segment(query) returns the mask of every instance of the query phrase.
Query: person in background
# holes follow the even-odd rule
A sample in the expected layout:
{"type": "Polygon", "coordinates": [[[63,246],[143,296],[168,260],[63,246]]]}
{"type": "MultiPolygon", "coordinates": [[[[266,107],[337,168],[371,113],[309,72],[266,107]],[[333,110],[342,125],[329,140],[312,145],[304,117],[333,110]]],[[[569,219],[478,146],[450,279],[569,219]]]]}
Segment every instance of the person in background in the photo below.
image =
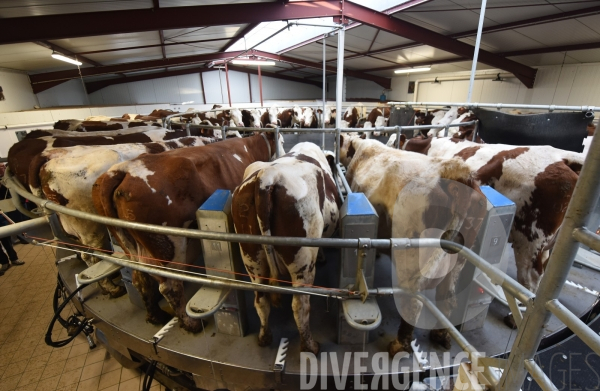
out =
{"type": "MultiPolygon", "coordinates": [[[[13,247],[12,241],[10,236],[7,236],[0,239],[1,244],[0,249],[0,276],[4,275],[10,266],[10,264],[17,266],[18,265],[22,265],[25,263],[17,258],[19,257],[13,247]]],[[[0,213],[0,227],[9,225],[9,222],[3,213],[0,213]]],[[[3,163],[0,163],[0,177],[4,176],[5,166],[3,163]]]]}

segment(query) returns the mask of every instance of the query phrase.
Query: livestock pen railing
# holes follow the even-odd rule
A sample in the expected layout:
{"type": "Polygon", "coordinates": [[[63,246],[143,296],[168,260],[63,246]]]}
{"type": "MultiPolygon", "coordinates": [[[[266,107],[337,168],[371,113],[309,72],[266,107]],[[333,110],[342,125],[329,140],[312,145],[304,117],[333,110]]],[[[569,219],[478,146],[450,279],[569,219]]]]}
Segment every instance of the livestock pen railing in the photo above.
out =
{"type": "MultiPolygon", "coordinates": [[[[7,172],[5,181],[13,193],[13,200],[18,200],[17,194],[39,204],[47,214],[60,213],[111,226],[161,234],[191,238],[246,243],[287,246],[354,248],[360,253],[369,249],[384,249],[399,250],[417,247],[440,248],[459,253],[469,262],[480,269],[495,283],[502,287],[512,308],[516,308],[516,299],[524,304],[527,308],[523,315],[517,310],[511,311],[518,326],[518,334],[512,346],[508,359],[484,358],[430,301],[419,293],[415,296],[448,328],[452,337],[477,365],[485,369],[479,373],[481,383],[486,382],[495,390],[517,390],[522,386],[527,370],[545,391],[558,389],[533,360],[542,336],[540,332],[552,313],[567,326],[595,352],[600,355],[600,338],[584,323],[560,303],[558,297],[575,257],[579,241],[600,252],[600,237],[586,228],[587,221],[596,201],[600,195],[600,139],[595,137],[583,166],[554,249],[537,293],[533,294],[505,273],[499,270],[469,249],[454,242],[438,239],[416,239],[404,238],[382,239],[315,239],[291,237],[272,237],[203,231],[138,223],[100,216],[71,209],[33,195],[26,190],[7,172]],[[502,377],[498,378],[493,368],[503,368],[502,377]]],[[[341,300],[364,299],[366,295],[384,296],[407,292],[395,287],[375,288],[330,289],[313,287],[277,287],[182,271],[139,263],[96,252],[94,255],[113,263],[165,277],[205,284],[209,286],[228,287],[235,289],[293,294],[323,295],[341,300]]],[[[337,143],[335,163],[339,163],[339,144],[341,132],[356,132],[356,129],[290,129],[269,128],[252,131],[274,132],[277,136],[281,132],[316,133],[335,133],[337,143]]],[[[16,225],[0,228],[0,237],[24,230],[26,226],[16,225]]],[[[389,131],[412,128],[425,129],[437,128],[429,125],[418,127],[385,127],[380,130],[389,131]]],[[[44,217],[28,224],[42,224],[44,217]]],[[[348,184],[343,182],[346,191],[351,192],[348,184]]],[[[275,152],[279,156],[278,147],[275,152]]]]}

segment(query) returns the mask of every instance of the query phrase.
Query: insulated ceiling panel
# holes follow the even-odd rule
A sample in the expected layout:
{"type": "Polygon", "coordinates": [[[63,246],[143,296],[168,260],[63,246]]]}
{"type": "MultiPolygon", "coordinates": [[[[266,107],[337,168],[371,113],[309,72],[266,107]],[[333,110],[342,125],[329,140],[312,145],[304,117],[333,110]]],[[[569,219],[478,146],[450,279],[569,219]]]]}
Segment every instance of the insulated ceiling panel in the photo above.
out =
{"type": "Polygon", "coordinates": [[[10,18],[35,16],[93,12],[112,11],[135,9],[145,9],[153,8],[152,0],[110,0],[106,1],[90,0],[2,0],[0,3],[0,18],[10,18]]]}
{"type": "MultiPolygon", "coordinates": [[[[135,46],[160,44],[160,40],[157,32],[150,31],[144,32],[121,34],[85,37],[56,40],[50,41],[57,45],[65,48],[75,53],[111,49],[135,46]]],[[[126,55],[126,52],[121,55],[126,55]]]]}
{"type": "Polygon", "coordinates": [[[515,29],[514,31],[532,39],[546,46],[553,46],[573,44],[577,43],[596,42],[600,41],[600,34],[584,24],[581,23],[577,20],[565,20],[548,24],[536,25],[515,29]]]}

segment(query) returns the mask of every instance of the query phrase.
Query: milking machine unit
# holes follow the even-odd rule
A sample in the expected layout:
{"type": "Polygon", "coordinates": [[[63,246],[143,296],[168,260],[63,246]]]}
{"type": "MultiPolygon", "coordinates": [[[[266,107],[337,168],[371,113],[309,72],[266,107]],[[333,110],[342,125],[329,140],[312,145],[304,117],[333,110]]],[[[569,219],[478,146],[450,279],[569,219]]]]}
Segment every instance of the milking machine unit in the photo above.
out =
{"type": "MultiPolygon", "coordinates": [[[[381,323],[381,312],[375,298],[366,296],[365,292],[368,287],[374,287],[375,269],[375,250],[368,247],[366,240],[364,245],[359,245],[360,249],[342,249],[339,283],[339,288],[349,288],[360,292],[363,296],[362,300],[346,300],[342,302],[338,319],[338,344],[354,344],[366,342],[369,338],[369,331],[376,329],[381,323]]],[[[374,208],[363,193],[349,193],[340,211],[340,230],[342,238],[376,238],[379,218],[374,208]]]]}

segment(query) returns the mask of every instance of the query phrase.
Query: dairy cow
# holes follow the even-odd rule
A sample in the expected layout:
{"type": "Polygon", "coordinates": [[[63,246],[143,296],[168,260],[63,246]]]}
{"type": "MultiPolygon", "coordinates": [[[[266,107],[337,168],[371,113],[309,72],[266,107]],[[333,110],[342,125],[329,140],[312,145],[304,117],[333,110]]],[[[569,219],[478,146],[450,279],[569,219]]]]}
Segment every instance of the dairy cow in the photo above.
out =
{"type": "MultiPolygon", "coordinates": [[[[337,226],[341,204],[327,159],[319,147],[312,143],[304,142],[296,145],[285,155],[270,163],[258,162],[249,165],[244,174],[244,182],[234,191],[232,203],[232,213],[234,225],[237,233],[259,235],[317,238],[332,236],[337,226]]],[[[272,284],[283,275],[289,275],[293,286],[299,287],[313,283],[315,276],[315,265],[318,248],[311,247],[268,246],[241,243],[240,248],[245,267],[254,283],[272,284]]],[[[317,353],[319,349],[318,343],[313,340],[309,325],[310,306],[309,295],[294,295],[292,306],[301,341],[301,350],[317,353]]],[[[272,337],[268,321],[271,302],[278,303],[278,297],[255,291],[255,306],[262,324],[258,338],[260,347],[270,345],[272,337]]]]}
{"type": "Polygon", "coordinates": [[[156,141],[163,141],[186,136],[186,131],[170,131],[164,128],[150,127],[138,127],[130,129],[118,131],[97,133],[96,131],[92,136],[85,133],[79,133],[65,132],[58,130],[43,131],[37,132],[30,138],[28,137],[16,143],[9,149],[8,156],[8,163],[11,171],[23,186],[28,186],[29,165],[35,156],[45,150],[54,148],[65,147],[69,147],[79,145],[111,145],[131,143],[144,143],[156,141]]]}
{"type": "MultiPolygon", "coordinates": [[[[70,208],[90,213],[95,213],[92,197],[92,186],[98,177],[106,172],[112,165],[135,158],[144,153],[155,154],[169,150],[188,147],[199,146],[214,142],[214,139],[199,137],[185,137],[168,141],[147,143],[94,146],[77,146],[66,148],[57,148],[45,151],[35,156],[29,168],[29,186],[33,194],[70,208]]],[[[104,225],[67,215],[60,214],[59,218],[64,231],[77,238],[82,245],[97,249],[110,250],[108,231],[104,225]]],[[[100,287],[114,298],[126,293],[121,285],[116,285],[109,279],[99,281],[100,287]]],[[[99,260],[84,251],[82,258],[90,266],[99,260]]]]}
{"type": "MultiPolygon", "coordinates": [[[[453,239],[448,233],[460,231],[464,238],[464,244],[469,247],[473,245],[479,227],[486,213],[486,202],[468,165],[459,159],[439,159],[400,150],[393,150],[374,140],[363,140],[356,136],[343,135],[340,139],[340,160],[348,170],[346,175],[352,191],[364,193],[379,215],[378,238],[417,238],[430,235],[429,230],[443,232],[442,238],[453,239]]],[[[418,247],[394,251],[396,274],[399,287],[409,292],[419,292],[423,290],[436,288],[436,299],[440,310],[448,317],[456,306],[455,289],[456,281],[465,262],[463,258],[453,259],[441,249],[432,249],[424,254],[418,247]]],[[[422,303],[411,296],[402,296],[400,307],[402,322],[396,339],[389,344],[389,352],[392,356],[401,351],[412,352],[411,342],[414,329],[422,308],[422,303]]],[[[433,329],[430,334],[430,339],[446,348],[450,349],[450,337],[446,329],[433,329]]]]}
{"type": "MultiPolygon", "coordinates": [[[[218,189],[228,189],[232,191],[242,182],[244,171],[249,164],[258,161],[269,161],[273,155],[276,147],[274,133],[264,134],[243,138],[234,138],[210,145],[170,151],[157,155],[143,155],[135,159],[112,166],[108,172],[99,177],[94,185],[92,195],[95,208],[100,215],[149,224],[187,228],[195,222],[195,211],[218,189]]],[[[130,256],[137,258],[139,262],[183,268],[198,256],[197,250],[193,247],[198,241],[185,238],[110,227],[111,232],[130,256]]],[[[157,277],[160,291],[178,317],[183,328],[196,333],[201,329],[201,320],[188,318],[185,310],[186,302],[183,296],[183,282],[157,277]]],[[[143,297],[147,310],[147,321],[154,323],[160,323],[165,320],[165,314],[158,306],[158,296],[152,287],[153,280],[142,273],[135,273],[133,282],[143,297]]]]}
{"type": "Polygon", "coordinates": [[[581,168],[584,162],[584,154],[561,150],[548,146],[529,146],[525,147],[499,144],[480,144],[455,138],[445,138],[411,139],[401,143],[403,149],[442,158],[459,157],[474,171],[482,184],[487,184],[513,201],[517,208],[509,239],[512,243],[515,254],[518,281],[529,290],[536,291],[557,232],[561,225],[581,168]]]}

